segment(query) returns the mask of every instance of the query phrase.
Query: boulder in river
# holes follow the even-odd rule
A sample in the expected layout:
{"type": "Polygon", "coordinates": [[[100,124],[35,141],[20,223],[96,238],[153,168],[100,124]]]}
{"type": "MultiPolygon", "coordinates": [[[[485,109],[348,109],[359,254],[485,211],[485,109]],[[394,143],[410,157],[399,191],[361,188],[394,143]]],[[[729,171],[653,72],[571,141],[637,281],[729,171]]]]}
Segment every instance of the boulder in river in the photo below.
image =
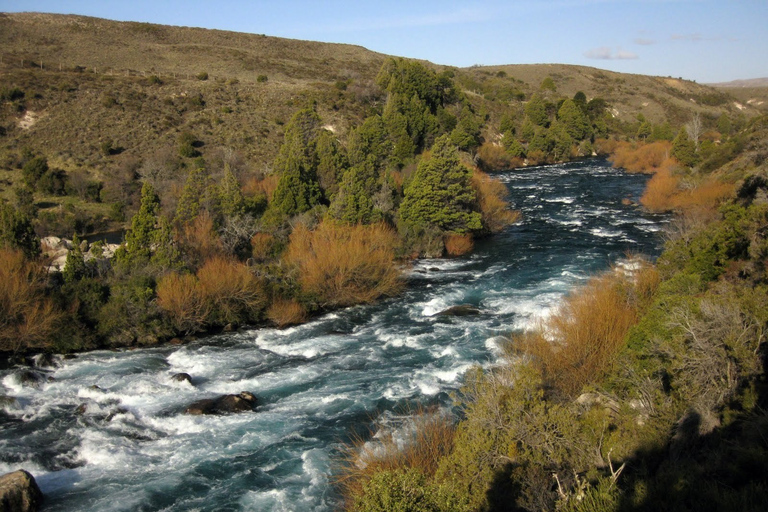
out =
{"type": "Polygon", "coordinates": [[[43,500],[43,495],[33,477],[30,473],[22,469],[17,471],[0,476],[0,510],[18,512],[29,512],[39,510],[43,500]]]}
{"type": "Polygon", "coordinates": [[[177,382],[188,382],[191,386],[192,384],[192,380],[191,376],[187,373],[178,373],[174,374],[171,378],[172,381],[177,382]]]}
{"type": "Polygon", "coordinates": [[[477,315],[481,313],[480,309],[474,306],[467,304],[463,304],[450,307],[442,311],[437,314],[439,316],[466,316],[477,315]]]}
{"type": "Polygon", "coordinates": [[[243,391],[236,395],[230,394],[221,396],[214,399],[205,399],[197,401],[189,405],[185,410],[185,414],[198,415],[210,415],[234,413],[251,411],[257,406],[257,399],[251,392],[243,391]]]}
{"type": "Polygon", "coordinates": [[[21,385],[27,387],[39,388],[43,383],[47,380],[44,374],[40,372],[28,369],[24,369],[17,372],[14,377],[17,382],[21,385]]]}

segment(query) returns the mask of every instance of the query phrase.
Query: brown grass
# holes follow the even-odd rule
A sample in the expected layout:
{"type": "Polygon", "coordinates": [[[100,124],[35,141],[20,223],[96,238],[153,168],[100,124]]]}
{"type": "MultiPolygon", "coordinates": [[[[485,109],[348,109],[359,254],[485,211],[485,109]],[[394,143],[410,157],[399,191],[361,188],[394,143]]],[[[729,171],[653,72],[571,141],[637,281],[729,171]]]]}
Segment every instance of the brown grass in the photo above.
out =
{"type": "Polygon", "coordinates": [[[646,306],[659,282],[658,273],[645,265],[630,275],[619,269],[593,278],[584,286],[565,298],[559,309],[531,331],[512,339],[511,348],[528,356],[540,369],[546,381],[557,393],[572,397],[579,393],[585,385],[597,381],[608,372],[618,353],[624,345],[628,331],[637,321],[640,309],[646,306]]]}
{"type": "Polygon", "coordinates": [[[295,300],[284,300],[280,299],[272,303],[267,310],[266,314],[268,319],[279,328],[282,328],[303,323],[307,321],[308,317],[308,313],[305,307],[295,300]]]}
{"type": "Polygon", "coordinates": [[[400,271],[393,259],[398,240],[393,230],[383,224],[347,226],[326,222],[321,223],[313,232],[300,224],[293,230],[286,255],[286,261],[298,269],[298,279],[303,291],[313,297],[323,307],[341,307],[370,302],[382,297],[393,296],[401,291],[403,284],[400,271]]]}
{"type": "Polygon", "coordinates": [[[417,468],[428,477],[434,475],[442,458],[451,452],[455,436],[455,427],[450,417],[435,411],[419,410],[408,419],[413,424],[405,425],[407,432],[399,432],[401,439],[396,438],[393,432],[379,425],[371,435],[376,434],[375,441],[367,442],[363,437],[356,437],[342,449],[339,473],[336,482],[348,508],[363,492],[364,485],[378,472],[405,469],[417,468]]]}
{"type": "Polygon", "coordinates": [[[15,352],[30,348],[42,348],[50,343],[62,314],[55,307],[52,301],[44,296],[45,271],[39,263],[28,261],[20,251],[10,249],[0,248],[0,351],[15,352]]]}
{"type": "Polygon", "coordinates": [[[476,192],[478,200],[478,204],[482,217],[484,226],[493,233],[498,232],[510,225],[516,222],[520,219],[520,211],[511,210],[507,201],[508,190],[504,184],[479,170],[475,169],[472,175],[472,185],[476,192]]]}
{"type": "Polygon", "coordinates": [[[471,234],[450,234],[445,237],[444,241],[446,252],[451,256],[461,256],[470,253],[474,247],[473,239],[471,234]]]}

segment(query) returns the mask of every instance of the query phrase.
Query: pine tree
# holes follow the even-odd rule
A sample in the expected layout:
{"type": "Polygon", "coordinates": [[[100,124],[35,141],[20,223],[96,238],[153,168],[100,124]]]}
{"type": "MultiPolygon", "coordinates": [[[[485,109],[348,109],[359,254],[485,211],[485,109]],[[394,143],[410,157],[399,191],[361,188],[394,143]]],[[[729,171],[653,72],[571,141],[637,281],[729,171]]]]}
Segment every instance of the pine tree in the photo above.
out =
{"type": "Polygon", "coordinates": [[[436,228],[445,232],[464,233],[481,229],[481,215],[472,209],[476,199],[476,194],[470,183],[471,171],[460,162],[456,147],[451,144],[447,136],[440,136],[433,145],[431,158],[420,161],[411,183],[406,187],[400,210],[400,218],[406,228],[414,230],[436,228]]]}
{"type": "Polygon", "coordinates": [[[139,210],[132,218],[131,225],[126,234],[125,242],[116,253],[115,257],[118,263],[129,268],[147,264],[151,257],[152,245],[155,239],[155,232],[158,226],[158,215],[160,207],[160,202],[157,193],[149,182],[144,182],[141,193],[141,201],[139,210]]]}
{"type": "Polygon", "coordinates": [[[340,186],[339,191],[329,209],[329,215],[337,219],[350,224],[368,224],[379,219],[374,214],[374,199],[379,179],[378,174],[372,160],[354,166],[345,173],[340,186]]]}
{"type": "Polygon", "coordinates": [[[549,118],[546,109],[546,105],[543,98],[538,94],[534,94],[524,108],[525,114],[532,123],[538,126],[547,127],[549,124],[549,118]]]}
{"type": "Polygon", "coordinates": [[[65,282],[69,283],[81,280],[86,275],[87,269],[83,253],[80,247],[81,243],[77,234],[74,234],[72,241],[72,247],[67,254],[64,268],[62,273],[65,282]]]}
{"type": "Polygon", "coordinates": [[[673,142],[672,146],[671,155],[677,159],[683,166],[692,167],[697,163],[698,159],[694,142],[689,139],[686,128],[682,127],[679,131],[673,142]]]}
{"type": "Polygon", "coordinates": [[[32,224],[27,216],[0,199],[0,247],[12,248],[21,250],[27,258],[32,258],[37,256],[41,253],[40,242],[35,233],[32,224]]]}
{"type": "Polygon", "coordinates": [[[587,117],[573,100],[566,99],[562,104],[557,114],[558,120],[562,123],[563,127],[570,137],[578,141],[586,139],[590,134],[590,126],[587,117]]]}

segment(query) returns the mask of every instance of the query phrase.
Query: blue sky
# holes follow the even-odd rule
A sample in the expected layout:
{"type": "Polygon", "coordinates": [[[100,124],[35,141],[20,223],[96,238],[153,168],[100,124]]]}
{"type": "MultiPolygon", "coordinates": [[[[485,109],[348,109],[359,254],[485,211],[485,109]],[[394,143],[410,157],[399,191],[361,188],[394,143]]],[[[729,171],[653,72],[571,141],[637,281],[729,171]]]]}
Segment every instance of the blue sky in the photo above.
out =
{"type": "Polygon", "coordinates": [[[79,14],[121,20],[222,29],[300,39],[356,44],[381,53],[429,60],[436,63],[459,66],[528,63],[560,63],[584,65],[623,72],[680,77],[705,83],[747,78],[768,77],[768,0],[463,0],[380,0],[376,2],[340,0],[220,0],[216,1],[140,0],[0,0],[0,12],[29,11],[79,14]]]}

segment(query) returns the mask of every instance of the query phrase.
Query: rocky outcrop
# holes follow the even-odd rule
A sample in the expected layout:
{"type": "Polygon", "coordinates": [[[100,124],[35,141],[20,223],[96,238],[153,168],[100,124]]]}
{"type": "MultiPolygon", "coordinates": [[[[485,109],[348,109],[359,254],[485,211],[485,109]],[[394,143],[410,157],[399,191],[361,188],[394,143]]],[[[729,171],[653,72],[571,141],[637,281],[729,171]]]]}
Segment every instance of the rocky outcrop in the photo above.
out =
{"type": "Polygon", "coordinates": [[[12,512],[23,512],[38,511],[43,501],[43,495],[36,483],[33,476],[25,470],[20,470],[0,476],[0,510],[12,512]]]}
{"type": "Polygon", "coordinates": [[[466,316],[477,315],[481,313],[480,309],[471,305],[465,304],[450,307],[436,314],[439,316],[466,316]]]}
{"type": "Polygon", "coordinates": [[[185,410],[185,414],[198,415],[211,415],[235,413],[253,411],[257,404],[257,398],[250,392],[244,391],[236,395],[229,394],[213,399],[205,399],[197,401],[189,405],[185,410]]]}

